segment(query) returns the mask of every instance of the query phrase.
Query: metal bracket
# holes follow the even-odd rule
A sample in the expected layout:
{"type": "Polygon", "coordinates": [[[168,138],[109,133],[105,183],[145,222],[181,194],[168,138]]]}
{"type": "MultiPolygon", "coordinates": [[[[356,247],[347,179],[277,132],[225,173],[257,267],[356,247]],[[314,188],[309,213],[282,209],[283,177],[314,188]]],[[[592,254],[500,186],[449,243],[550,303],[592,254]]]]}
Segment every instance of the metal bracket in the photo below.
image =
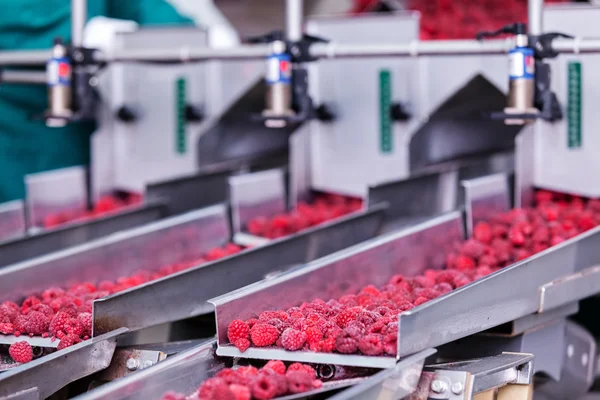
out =
{"type": "MultiPolygon", "coordinates": [[[[430,386],[429,398],[433,400],[473,400],[475,394],[482,393],[501,387],[504,391],[527,393],[528,386],[532,384],[534,355],[525,353],[504,353],[499,355],[474,360],[426,366],[424,370],[433,371],[435,375],[430,386]],[[523,386],[523,388],[509,389],[512,385],[523,386]]],[[[526,400],[528,397],[503,397],[515,400],[526,400]]]]}
{"type": "Polygon", "coordinates": [[[600,266],[594,266],[585,269],[574,274],[566,276],[548,283],[540,287],[540,296],[538,312],[542,313],[548,310],[576,301],[589,297],[600,292],[600,266]]]}
{"type": "Polygon", "coordinates": [[[474,227],[477,223],[483,220],[489,220],[492,215],[498,213],[506,211],[510,208],[510,198],[508,182],[508,175],[502,173],[469,180],[465,180],[461,182],[464,192],[466,215],[467,235],[472,236],[474,227]]]}
{"type": "Polygon", "coordinates": [[[110,366],[101,373],[101,380],[110,381],[126,376],[134,372],[148,368],[166,359],[167,358],[167,354],[161,351],[155,350],[142,350],[133,348],[122,348],[116,350],[110,366]]]}

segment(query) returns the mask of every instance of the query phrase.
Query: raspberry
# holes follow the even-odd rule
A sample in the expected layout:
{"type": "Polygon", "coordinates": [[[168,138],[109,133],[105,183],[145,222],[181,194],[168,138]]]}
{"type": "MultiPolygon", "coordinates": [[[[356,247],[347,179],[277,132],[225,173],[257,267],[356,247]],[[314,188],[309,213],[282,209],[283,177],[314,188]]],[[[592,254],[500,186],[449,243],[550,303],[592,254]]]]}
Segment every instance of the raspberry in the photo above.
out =
{"type": "Polygon", "coordinates": [[[286,377],[273,371],[269,369],[263,369],[259,371],[259,375],[265,375],[270,376],[273,380],[276,386],[276,396],[278,396],[286,394],[288,390],[286,377]]]}
{"type": "Polygon", "coordinates": [[[26,332],[27,329],[28,317],[24,315],[19,315],[14,321],[14,325],[15,331],[22,332],[20,333],[26,332]]]}
{"type": "Polygon", "coordinates": [[[7,335],[9,335],[13,333],[15,329],[13,324],[11,323],[0,323],[0,333],[7,335]]]}
{"type": "Polygon", "coordinates": [[[160,400],[186,400],[186,396],[184,394],[173,392],[167,392],[162,396],[160,400]]]}
{"type": "Polygon", "coordinates": [[[473,232],[473,235],[475,239],[482,243],[487,244],[491,243],[493,237],[492,232],[491,226],[486,222],[480,222],[475,225],[473,232]]]}
{"type": "Polygon", "coordinates": [[[0,322],[14,322],[14,321],[20,313],[20,309],[18,307],[16,310],[12,307],[4,304],[0,306],[0,322]]]}
{"type": "Polygon", "coordinates": [[[557,235],[554,236],[553,235],[550,241],[550,245],[553,246],[557,245],[565,241],[566,240],[562,237],[557,235]]]}
{"type": "Polygon", "coordinates": [[[275,343],[279,337],[279,333],[276,327],[265,323],[259,323],[250,328],[250,337],[252,342],[255,346],[262,347],[269,346],[275,343]]]}
{"type": "Polygon", "coordinates": [[[252,234],[257,236],[261,236],[265,233],[265,229],[266,229],[268,225],[268,221],[266,218],[262,217],[258,217],[253,219],[248,222],[247,227],[248,232],[252,234]]]}
{"type": "Polygon", "coordinates": [[[333,352],[336,348],[336,341],[335,337],[331,337],[321,341],[318,345],[319,351],[327,353],[329,353],[333,352]]]}
{"type": "Polygon", "coordinates": [[[73,335],[65,335],[60,341],[57,347],[57,350],[61,350],[68,347],[81,342],[81,338],[79,336],[73,335]]]}
{"type": "MultiPolygon", "coordinates": [[[[250,389],[246,386],[237,384],[233,384],[229,386],[229,388],[234,396],[235,400],[251,400],[251,393],[250,389]]],[[[185,400],[185,397],[184,399],[181,400],[185,400]]]]}
{"type": "Polygon", "coordinates": [[[445,282],[441,282],[441,283],[436,284],[433,289],[443,295],[453,290],[453,288],[451,284],[445,282]]]}
{"type": "Polygon", "coordinates": [[[229,388],[226,382],[222,379],[217,377],[206,379],[199,388],[199,393],[198,395],[200,400],[209,400],[213,399],[226,400],[236,400],[234,395],[229,388]]]}
{"type": "Polygon", "coordinates": [[[82,312],[77,317],[79,321],[83,328],[83,330],[82,335],[86,336],[91,336],[92,332],[92,314],[89,312],[82,312]]]}
{"type": "Polygon", "coordinates": [[[511,228],[508,233],[508,237],[512,244],[516,246],[522,246],[525,242],[525,237],[521,231],[516,228],[511,228]]]}
{"type": "Polygon", "coordinates": [[[279,319],[272,319],[267,322],[270,325],[275,326],[280,334],[288,328],[289,328],[289,324],[286,323],[279,319]]]}
{"type": "Polygon", "coordinates": [[[25,329],[23,332],[30,334],[36,335],[40,335],[47,331],[50,323],[49,319],[46,315],[41,312],[37,311],[32,311],[27,315],[27,319],[25,323],[25,329]]]}
{"type": "Polygon", "coordinates": [[[228,385],[235,384],[247,384],[247,379],[239,374],[238,371],[228,368],[226,368],[219,371],[215,376],[224,380],[225,380],[228,385]]]}
{"type": "Polygon", "coordinates": [[[64,326],[65,324],[71,317],[68,312],[62,311],[56,314],[51,321],[49,325],[49,332],[53,335],[57,335],[58,332],[64,330],[64,326]]]}
{"type": "Polygon", "coordinates": [[[478,241],[473,239],[468,239],[462,246],[462,254],[472,258],[476,259],[483,255],[485,249],[482,243],[478,241]]]}
{"type": "Polygon", "coordinates": [[[310,366],[305,364],[297,363],[292,363],[288,368],[288,372],[295,371],[299,371],[307,373],[312,379],[316,379],[317,374],[315,370],[310,366]]]}
{"type": "Polygon", "coordinates": [[[335,321],[338,326],[344,329],[346,325],[352,321],[355,321],[357,316],[355,312],[348,310],[346,310],[341,312],[335,317],[335,321]]]}
{"type": "Polygon", "coordinates": [[[425,289],[415,289],[415,295],[418,297],[424,297],[428,299],[434,299],[440,296],[440,293],[435,290],[431,288],[427,288],[425,289]]]}
{"type": "Polygon", "coordinates": [[[377,334],[370,334],[359,340],[358,344],[358,348],[360,352],[366,355],[374,356],[379,355],[383,353],[384,349],[382,341],[381,336],[377,334]]]}
{"type": "Polygon", "coordinates": [[[465,255],[460,255],[456,258],[455,262],[455,266],[454,268],[460,271],[470,270],[474,268],[475,268],[475,261],[471,258],[465,255]]]}
{"type": "Polygon", "coordinates": [[[233,343],[236,348],[238,348],[239,351],[243,353],[244,352],[249,348],[251,343],[250,342],[248,339],[238,339],[233,343]]]}
{"type": "Polygon", "coordinates": [[[369,326],[376,322],[377,320],[381,318],[381,315],[377,313],[370,311],[363,311],[358,317],[358,321],[363,323],[365,326],[369,326]]]}
{"type": "Polygon", "coordinates": [[[15,303],[10,301],[6,301],[2,303],[0,307],[4,308],[7,310],[11,310],[16,313],[20,311],[20,307],[15,303]]]}
{"type": "Polygon", "coordinates": [[[79,337],[83,335],[84,329],[84,328],[80,321],[76,318],[71,318],[65,322],[63,326],[63,331],[68,335],[75,335],[79,337]]]}
{"type": "Polygon", "coordinates": [[[303,371],[289,371],[286,375],[288,387],[288,391],[293,394],[306,392],[313,389],[313,378],[307,373],[303,371]]]}
{"type": "Polygon", "coordinates": [[[35,296],[30,296],[24,300],[21,307],[21,312],[26,313],[28,309],[37,304],[39,304],[42,302],[35,296]]]}
{"type": "Polygon", "coordinates": [[[353,338],[346,333],[339,335],[336,339],[336,350],[343,354],[351,354],[356,352],[358,348],[358,344],[357,340],[353,338]]]}
{"type": "Polygon", "coordinates": [[[249,337],[249,333],[250,329],[246,323],[242,320],[236,319],[231,322],[228,327],[227,333],[229,341],[232,343],[239,339],[246,339],[249,337]]]}
{"type": "Polygon", "coordinates": [[[284,363],[282,361],[278,360],[272,360],[266,363],[263,369],[270,369],[275,372],[282,375],[285,375],[286,371],[286,367],[284,363]]]}
{"type": "Polygon", "coordinates": [[[241,366],[243,367],[239,367],[236,371],[239,375],[248,379],[252,378],[258,375],[259,372],[257,368],[253,366],[241,366]]]}
{"type": "Polygon", "coordinates": [[[283,347],[287,350],[294,351],[301,349],[305,342],[306,342],[307,336],[304,332],[291,328],[287,328],[281,336],[282,340],[281,342],[283,347]]]}
{"type": "Polygon", "coordinates": [[[20,341],[22,342],[17,342],[10,345],[9,350],[9,354],[12,359],[16,362],[21,363],[25,363],[30,362],[33,358],[33,353],[31,345],[25,341],[20,341]]]}
{"type": "Polygon", "coordinates": [[[425,297],[419,297],[414,301],[414,305],[415,307],[425,303],[429,301],[429,299],[425,297]]]}
{"type": "Polygon", "coordinates": [[[362,322],[356,321],[352,321],[347,324],[347,325],[344,331],[347,334],[351,337],[358,340],[361,337],[365,334],[366,330],[366,326],[362,322]]]}
{"type": "Polygon", "coordinates": [[[395,356],[397,353],[397,332],[393,332],[395,333],[389,333],[385,335],[383,342],[383,346],[385,353],[395,356]]]}
{"type": "Polygon", "coordinates": [[[258,376],[254,381],[252,385],[252,393],[253,397],[259,400],[266,400],[273,399],[277,394],[277,382],[274,376],[266,375],[263,374],[258,376]]]}
{"type": "Polygon", "coordinates": [[[28,309],[28,310],[25,314],[27,315],[32,312],[34,311],[38,311],[42,313],[49,318],[53,318],[54,312],[51,307],[45,304],[40,303],[35,305],[28,309]]]}

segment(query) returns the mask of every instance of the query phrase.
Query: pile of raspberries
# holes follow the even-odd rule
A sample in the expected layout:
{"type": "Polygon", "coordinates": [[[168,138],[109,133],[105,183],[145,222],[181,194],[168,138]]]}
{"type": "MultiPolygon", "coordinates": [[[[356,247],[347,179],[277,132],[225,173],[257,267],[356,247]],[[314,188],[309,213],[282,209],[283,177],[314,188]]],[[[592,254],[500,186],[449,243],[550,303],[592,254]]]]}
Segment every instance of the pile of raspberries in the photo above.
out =
{"type": "MultiPolygon", "coordinates": [[[[259,369],[252,366],[242,366],[235,369],[226,368],[218,372],[215,376],[204,381],[198,389],[198,396],[192,398],[200,400],[266,400],[281,396],[307,392],[322,387],[322,381],[317,378],[316,371],[307,364],[294,363],[286,367],[282,361],[271,361],[267,362],[265,366],[259,369]]],[[[186,400],[186,395],[170,392],[162,396],[161,400],[186,400]]]]}
{"type": "MultiPolygon", "coordinates": [[[[3,302],[0,306],[0,334],[18,336],[23,335],[49,337],[60,340],[58,346],[59,350],[88,339],[92,332],[92,304],[94,300],[125,290],[168,275],[194,267],[208,261],[212,261],[242,251],[241,247],[230,243],[221,248],[214,248],[205,253],[203,258],[166,266],[155,272],[141,271],[130,276],[120,278],[116,281],[102,281],[96,285],[88,282],[76,284],[66,289],[55,287],[47,289],[40,294],[27,297],[20,305],[9,301],[3,302]]],[[[31,361],[31,346],[26,342],[20,342],[12,345],[8,352],[14,360],[21,363],[31,361]]]]}
{"type": "Polygon", "coordinates": [[[254,235],[272,239],[283,237],[336,218],[360,210],[363,204],[361,199],[351,198],[334,194],[322,194],[317,197],[313,204],[299,203],[295,210],[285,213],[277,215],[271,218],[261,217],[257,217],[249,221],[246,228],[248,232],[254,235]]]}
{"type": "Polygon", "coordinates": [[[47,229],[53,228],[71,222],[82,222],[120,210],[126,207],[140,204],[142,202],[142,198],[141,194],[131,193],[122,198],[110,195],[103,196],[95,203],[92,210],[75,210],[49,214],[44,217],[42,223],[43,227],[47,229]]]}
{"type": "Polygon", "coordinates": [[[515,209],[495,216],[487,222],[476,223],[472,239],[455,244],[454,250],[447,254],[445,269],[427,269],[423,275],[410,277],[400,274],[393,276],[384,287],[366,286],[355,294],[347,294],[339,298],[326,301],[318,299],[285,310],[265,311],[247,320],[235,320],[230,323],[227,334],[230,342],[243,352],[251,346],[258,347],[275,346],[290,351],[335,352],[345,354],[360,354],[372,356],[395,356],[397,351],[398,314],[420,305],[523,259],[600,225],[600,200],[589,200],[540,190],[536,195],[537,207],[528,209],[515,209]]]}

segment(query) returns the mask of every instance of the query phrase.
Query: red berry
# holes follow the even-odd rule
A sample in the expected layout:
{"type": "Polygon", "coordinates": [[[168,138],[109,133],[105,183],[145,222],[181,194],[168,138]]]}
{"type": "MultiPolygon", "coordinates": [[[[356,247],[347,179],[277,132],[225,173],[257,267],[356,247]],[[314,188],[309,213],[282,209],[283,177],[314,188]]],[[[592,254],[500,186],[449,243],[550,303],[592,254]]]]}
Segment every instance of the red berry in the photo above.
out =
{"type": "Polygon", "coordinates": [[[327,353],[330,353],[334,351],[336,347],[336,338],[334,337],[330,337],[320,341],[318,347],[319,347],[319,351],[327,353]]]}
{"type": "Polygon", "coordinates": [[[59,331],[64,331],[64,326],[67,321],[71,318],[71,316],[68,312],[62,311],[60,311],[54,316],[49,325],[49,331],[51,334],[56,336],[59,331]]]}
{"type": "Polygon", "coordinates": [[[286,350],[295,351],[301,349],[305,342],[306,342],[307,336],[304,332],[292,328],[288,328],[282,333],[281,337],[282,341],[281,340],[282,345],[286,350]]]}
{"type": "Polygon", "coordinates": [[[184,394],[172,392],[167,392],[162,396],[160,400],[186,400],[186,396],[184,394]]]}
{"type": "Polygon", "coordinates": [[[475,225],[473,232],[473,235],[475,239],[482,243],[487,244],[491,243],[493,236],[491,226],[486,222],[480,222],[475,225]]]}
{"type": "Polygon", "coordinates": [[[511,228],[508,233],[508,237],[512,244],[516,245],[517,246],[522,246],[525,242],[525,237],[521,231],[517,228],[511,228]]]}
{"type": "Polygon", "coordinates": [[[24,300],[21,307],[21,311],[25,314],[28,310],[28,309],[37,304],[39,304],[42,302],[35,296],[30,296],[24,300]]]}
{"type": "Polygon", "coordinates": [[[286,367],[284,363],[282,361],[278,360],[272,360],[266,363],[263,369],[270,369],[279,374],[284,375],[285,375],[286,371],[286,367]]]}
{"type": "Polygon", "coordinates": [[[389,333],[385,335],[383,343],[385,353],[395,356],[397,353],[397,332],[393,332],[395,333],[389,333]]]}
{"type": "Polygon", "coordinates": [[[358,343],[356,339],[351,337],[347,333],[343,333],[345,334],[339,335],[336,339],[336,349],[339,353],[346,354],[351,354],[356,352],[358,348],[358,343]]]}
{"type": "Polygon", "coordinates": [[[251,393],[250,389],[246,386],[237,384],[233,384],[229,386],[229,388],[234,396],[235,400],[251,400],[251,393]]]}
{"type": "Polygon", "coordinates": [[[13,333],[15,329],[13,324],[11,323],[0,323],[0,333],[7,335],[9,335],[13,333]]]}
{"type": "Polygon", "coordinates": [[[306,392],[313,389],[313,378],[307,373],[303,371],[290,371],[286,373],[286,377],[288,386],[288,391],[293,394],[306,392]]]}
{"type": "Polygon", "coordinates": [[[78,318],[71,318],[65,322],[63,326],[63,331],[68,335],[75,335],[79,337],[81,337],[82,336],[84,332],[84,328],[78,318]]]}
{"type": "Polygon", "coordinates": [[[250,329],[247,324],[247,323],[241,320],[237,319],[231,322],[228,327],[227,333],[229,341],[232,343],[239,339],[247,339],[249,336],[250,329]]]}
{"type": "Polygon", "coordinates": [[[347,324],[346,328],[344,328],[344,332],[350,336],[351,337],[358,340],[361,337],[366,333],[366,327],[364,323],[357,321],[352,321],[347,324]]]}
{"type": "Polygon", "coordinates": [[[429,299],[425,297],[419,297],[414,301],[414,305],[415,307],[425,303],[429,301],[429,299]]]}
{"type": "Polygon", "coordinates": [[[265,323],[258,323],[253,326],[250,330],[250,337],[252,342],[255,346],[262,347],[273,345],[279,337],[279,332],[276,327],[265,323]]]}
{"type": "Polygon", "coordinates": [[[76,335],[65,335],[60,341],[57,347],[57,350],[61,350],[65,348],[69,347],[82,341],[80,337],[76,335]]]}
{"type": "Polygon", "coordinates": [[[356,320],[357,316],[355,312],[348,310],[346,310],[341,312],[335,317],[335,321],[339,327],[344,328],[346,325],[352,321],[356,320]]]}
{"type": "Polygon", "coordinates": [[[40,335],[48,330],[50,322],[49,318],[41,312],[37,311],[32,311],[27,315],[25,324],[23,332],[34,335],[40,335]]]}
{"type": "Polygon", "coordinates": [[[83,312],[78,315],[78,319],[83,329],[82,335],[85,336],[91,336],[92,332],[92,314],[89,312],[83,312]]]}
{"type": "Polygon", "coordinates": [[[310,366],[305,364],[297,363],[292,363],[288,368],[288,372],[293,371],[299,371],[307,373],[311,376],[312,379],[316,379],[317,374],[315,370],[310,366]]]}
{"type": "Polygon", "coordinates": [[[462,246],[461,250],[463,254],[471,258],[476,259],[483,255],[485,249],[482,243],[474,239],[468,239],[462,246]]]}
{"type": "Polygon", "coordinates": [[[21,363],[25,363],[30,362],[33,358],[33,353],[31,345],[25,341],[20,341],[22,342],[17,342],[10,345],[9,350],[9,354],[12,359],[16,362],[21,363]]]}
{"type": "Polygon", "coordinates": [[[370,334],[366,336],[359,340],[358,344],[358,348],[360,352],[366,355],[374,356],[382,354],[384,350],[381,336],[377,334],[370,334]]]}
{"type": "Polygon", "coordinates": [[[471,270],[475,268],[475,261],[471,258],[467,256],[463,255],[459,255],[456,259],[455,264],[455,269],[462,271],[471,270]]]}
{"type": "Polygon", "coordinates": [[[213,399],[226,400],[236,400],[234,395],[229,388],[226,382],[222,379],[217,377],[213,377],[208,379],[202,383],[203,384],[199,387],[198,394],[200,400],[209,400],[213,399]]]}
{"type": "Polygon", "coordinates": [[[255,399],[262,400],[267,400],[272,399],[276,396],[278,391],[276,378],[273,376],[263,374],[258,376],[254,381],[252,385],[252,394],[255,399]]]}
{"type": "Polygon", "coordinates": [[[236,348],[238,348],[239,351],[243,353],[244,352],[249,348],[251,344],[249,340],[247,339],[239,339],[234,342],[233,343],[236,348]]]}

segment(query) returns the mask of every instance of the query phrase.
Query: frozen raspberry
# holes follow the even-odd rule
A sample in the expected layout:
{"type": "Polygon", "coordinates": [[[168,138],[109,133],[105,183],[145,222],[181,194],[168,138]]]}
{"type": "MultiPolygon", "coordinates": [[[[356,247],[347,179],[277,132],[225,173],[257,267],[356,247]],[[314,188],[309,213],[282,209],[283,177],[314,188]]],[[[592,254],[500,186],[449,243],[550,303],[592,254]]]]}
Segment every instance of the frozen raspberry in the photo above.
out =
{"type": "Polygon", "coordinates": [[[26,317],[25,328],[22,332],[35,335],[40,335],[48,330],[50,322],[49,318],[41,312],[37,311],[31,311],[26,317]]]}
{"type": "Polygon", "coordinates": [[[186,396],[184,394],[173,392],[167,392],[162,396],[160,400],[186,400],[186,396]]]}
{"type": "Polygon", "coordinates": [[[92,332],[92,314],[89,312],[82,312],[77,317],[81,325],[82,325],[83,329],[82,335],[84,335],[91,336],[92,332]]]}
{"type": "Polygon", "coordinates": [[[425,303],[429,301],[429,299],[425,297],[418,297],[414,302],[415,307],[425,303]]]}
{"type": "Polygon", "coordinates": [[[42,313],[48,317],[48,318],[52,318],[54,314],[54,312],[51,307],[45,304],[40,303],[35,305],[28,309],[28,310],[25,314],[27,315],[32,312],[34,311],[38,311],[42,313]]]}
{"type": "Polygon", "coordinates": [[[336,339],[335,337],[331,337],[321,341],[318,345],[319,351],[327,353],[329,353],[333,352],[336,348],[336,339]]]}
{"type": "Polygon", "coordinates": [[[346,334],[347,334],[351,337],[358,340],[361,337],[366,333],[366,326],[362,322],[356,321],[350,321],[344,330],[346,334]]]}
{"type": "Polygon", "coordinates": [[[251,344],[249,340],[247,339],[238,339],[233,343],[236,348],[238,348],[239,351],[243,353],[244,352],[249,348],[251,344]]]}
{"type": "Polygon", "coordinates": [[[281,342],[283,347],[287,350],[294,351],[301,349],[305,342],[306,342],[307,336],[304,332],[292,328],[288,328],[283,332],[281,336],[282,340],[281,342]]]}
{"type": "Polygon", "coordinates": [[[489,244],[492,240],[493,236],[491,226],[486,222],[479,222],[474,226],[473,234],[474,238],[480,242],[485,244],[489,244]]]}
{"type": "Polygon", "coordinates": [[[0,322],[14,322],[20,312],[20,308],[16,310],[12,307],[4,304],[0,306],[0,322]]]}
{"type": "Polygon", "coordinates": [[[30,296],[24,300],[21,307],[21,311],[25,314],[28,310],[28,309],[37,304],[41,303],[40,299],[35,296],[30,296]]]}
{"type": "Polygon", "coordinates": [[[350,310],[345,310],[341,312],[335,317],[335,321],[339,327],[344,328],[345,328],[348,323],[357,319],[357,313],[354,312],[350,310]]]}
{"type": "Polygon", "coordinates": [[[521,231],[517,228],[511,228],[508,233],[508,237],[511,243],[516,246],[522,246],[525,242],[525,237],[521,231]]]}
{"type": "Polygon", "coordinates": [[[0,323],[0,333],[7,335],[9,335],[13,333],[15,329],[13,324],[11,323],[0,323]]]}
{"type": "Polygon", "coordinates": [[[237,384],[233,384],[229,386],[229,388],[234,396],[235,400],[251,400],[251,393],[250,389],[246,386],[237,384]]]}
{"type": "Polygon", "coordinates": [[[279,337],[279,332],[276,327],[265,323],[259,323],[250,328],[250,337],[252,342],[255,346],[262,347],[269,346],[275,343],[279,337]]]}
{"type": "Polygon", "coordinates": [[[384,349],[381,336],[377,334],[370,334],[366,336],[359,340],[358,344],[358,348],[360,352],[366,355],[374,356],[379,355],[383,353],[384,349]]]}
{"type": "Polygon", "coordinates": [[[474,260],[472,258],[465,255],[459,255],[458,257],[457,255],[455,262],[455,266],[454,268],[459,271],[463,271],[470,270],[474,269],[476,264],[474,260]]]}
{"type": "Polygon", "coordinates": [[[267,400],[272,399],[277,396],[278,387],[277,382],[275,377],[270,375],[262,374],[257,377],[254,381],[252,385],[252,394],[255,399],[262,400],[267,400]]]}
{"type": "Polygon", "coordinates": [[[10,301],[4,301],[0,306],[0,307],[4,308],[8,310],[12,310],[14,312],[20,312],[21,308],[15,303],[10,301]]]}
{"type": "Polygon", "coordinates": [[[287,371],[286,375],[288,387],[288,391],[293,394],[306,392],[313,389],[313,378],[307,373],[303,371],[287,371]]]}
{"type": "Polygon", "coordinates": [[[236,400],[234,395],[229,388],[226,382],[220,378],[214,377],[206,380],[202,384],[199,388],[199,393],[198,395],[200,400],[209,400],[213,399],[226,400],[236,400]]]}
{"type": "Polygon", "coordinates": [[[69,347],[82,341],[80,337],[76,335],[65,335],[60,341],[57,347],[57,350],[61,350],[65,348],[69,347]]]}
{"type": "Polygon", "coordinates": [[[228,327],[227,334],[230,341],[232,343],[239,339],[248,339],[249,335],[250,328],[248,326],[244,321],[240,320],[233,320],[228,327]]]}
{"type": "Polygon", "coordinates": [[[278,331],[280,334],[288,328],[289,328],[290,325],[287,323],[279,319],[272,319],[266,322],[269,323],[267,324],[274,326],[278,329],[278,331]]]}
{"type": "Polygon", "coordinates": [[[70,314],[68,312],[62,311],[56,314],[51,321],[49,325],[49,332],[54,335],[56,335],[60,331],[64,331],[64,326],[67,321],[71,318],[72,318],[70,314]]]}
{"type": "Polygon", "coordinates": [[[63,331],[68,335],[75,335],[79,337],[81,337],[82,336],[84,332],[84,328],[80,321],[76,318],[70,318],[64,323],[63,327],[63,331]]]}
{"type": "Polygon", "coordinates": [[[235,384],[241,384],[245,385],[248,383],[248,379],[240,374],[237,370],[235,370],[228,368],[224,368],[218,372],[215,376],[224,380],[225,380],[228,385],[235,384]]]}
{"type": "Polygon", "coordinates": [[[415,295],[418,297],[424,297],[428,299],[434,299],[440,296],[440,293],[435,290],[432,288],[426,288],[424,289],[415,289],[415,295]]]}
{"type": "Polygon", "coordinates": [[[12,359],[16,362],[21,363],[25,363],[30,362],[33,358],[33,353],[31,345],[25,341],[20,341],[22,342],[17,342],[10,345],[9,350],[9,354],[12,359]]]}
{"type": "Polygon", "coordinates": [[[336,350],[343,354],[351,354],[356,352],[358,348],[358,344],[357,340],[353,338],[346,333],[339,335],[336,339],[336,350]]]}
{"type": "Polygon", "coordinates": [[[262,369],[259,371],[259,375],[266,375],[272,377],[274,382],[276,386],[276,397],[286,394],[288,390],[286,377],[273,371],[269,369],[262,369]]]}
{"type": "Polygon", "coordinates": [[[445,294],[452,291],[453,289],[452,285],[448,283],[444,282],[442,282],[437,284],[436,284],[433,289],[439,293],[441,294],[445,294]]]}
{"type": "Polygon", "coordinates": [[[389,333],[385,335],[383,342],[384,350],[387,354],[396,356],[397,352],[397,332],[393,332],[395,333],[389,333]]]}
{"type": "Polygon", "coordinates": [[[484,245],[480,242],[474,239],[468,239],[462,246],[462,254],[463,254],[474,259],[478,258],[484,254],[485,249],[484,245]]]}
{"type": "Polygon", "coordinates": [[[27,331],[27,329],[28,317],[24,315],[19,315],[14,321],[14,325],[15,331],[20,332],[22,333],[27,331]]]}
{"type": "Polygon", "coordinates": [[[311,376],[312,379],[316,379],[317,374],[315,370],[310,366],[306,364],[298,363],[292,363],[288,368],[288,372],[293,371],[299,371],[307,373],[311,376]]]}
{"type": "Polygon", "coordinates": [[[286,370],[286,366],[285,365],[282,361],[278,360],[272,360],[266,363],[263,369],[270,369],[277,373],[282,374],[280,375],[285,375],[286,370]]]}
{"type": "Polygon", "coordinates": [[[457,276],[458,272],[454,270],[443,270],[438,272],[436,279],[436,283],[443,283],[441,282],[452,284],[453,280],[457,276]]]}

